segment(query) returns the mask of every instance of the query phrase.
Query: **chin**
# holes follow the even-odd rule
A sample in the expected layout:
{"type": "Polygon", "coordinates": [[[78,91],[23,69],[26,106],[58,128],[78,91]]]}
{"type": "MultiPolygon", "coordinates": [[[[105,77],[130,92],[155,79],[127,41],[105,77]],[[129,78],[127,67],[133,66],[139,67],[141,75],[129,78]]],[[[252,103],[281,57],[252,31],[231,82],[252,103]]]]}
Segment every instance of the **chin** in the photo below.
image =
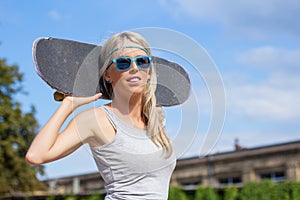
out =
{"type": "Polygon", "coordinates": [[[130,89],[130,93],[133,95],[142,95],[145,89],[145,87],[141,86],[137,86],[139,87],[131,87],[130,89]]]}

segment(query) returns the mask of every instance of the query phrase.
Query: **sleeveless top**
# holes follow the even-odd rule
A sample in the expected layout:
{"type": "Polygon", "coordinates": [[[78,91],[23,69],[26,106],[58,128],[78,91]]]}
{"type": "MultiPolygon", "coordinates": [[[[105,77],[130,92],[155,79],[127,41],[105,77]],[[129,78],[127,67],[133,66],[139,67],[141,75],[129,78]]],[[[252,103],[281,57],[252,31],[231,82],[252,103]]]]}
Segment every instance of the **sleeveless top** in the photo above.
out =
{"type": "Polygon", "coordinates": [[[108,118],[116,130],[116,134],[113,140],[99,147],[90,147],[96,164],[101,175],[105,182],[106,195],[105,200],[133,199],[134,200],[167,200],[170,179],[176,163],[176,157],[174,153],[170,156],[165,155],[162,148],[155,145],[149,137],[147,131],[135,128],[121,120],[109,109],[103,106],[101,108],[105,111],[108,118]]]}

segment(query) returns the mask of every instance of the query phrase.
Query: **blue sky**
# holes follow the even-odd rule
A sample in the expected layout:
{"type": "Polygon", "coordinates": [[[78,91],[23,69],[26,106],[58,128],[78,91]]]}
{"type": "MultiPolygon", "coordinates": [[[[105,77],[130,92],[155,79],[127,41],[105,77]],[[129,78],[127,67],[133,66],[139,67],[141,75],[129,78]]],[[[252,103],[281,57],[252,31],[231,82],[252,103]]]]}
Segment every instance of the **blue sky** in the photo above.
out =
{"type": "MultiPolygon", "coordinates": [[[[224,123],[218,122],[223,131],[211,133],[206,130],[213,124],[214,103],[219,101],[207,90],[214,87],[208,84],[206,80],[199,71],[193,72],[192,68],[188,70],[191,76],[193,85],[192,101],[180,108],[166,109],[167,120],[168,124],[167,128],[173,140],[182,141],[176,145],[181,152],[180,157],[195,156],[201,154],[204,143],[209,143],[209,152],[220,152],[233,150],[234,139],[238,138],[241,145],[249,148],[259,146],[291,141],[300,139],[299,131],[300,127],[300,65],[300,25],[297,21],[300,16],[300,3],[296,0],[265,0],[227,1],[181,0],[109,1],[83,0],[74,2],[69,0],[63,1],[30,1],[2,0],[0,4],[0,57],[6,59],[8,64],[17,64],[24,75],[24,89],[30,94],[16,96],[22,103],[24,110],[29,109],[30,104],[37,108],[37,118],[41,126],[46,122],[58,105],[52,98],[53,90],[44,83],[36,74],[33,65],[31,53],[32,42],[38,37],[46,36],[76,40],[90,43],[99,44],[109,37],[112,33],[140,28],[153,27],[166,29],[191,40],[203,48],[219,73],[223,84],[216,87],[217,95],[222,89],[226,95],[226,103],[220,98],[221,105],[226,104],[226,117],[224,123]],[[177,113],[183,112],[187,120],[173,117],[177,113]],[[208,138],[212,138],[212,142],[208,142],[208,138]]],[[[83,147],[69,157],[46,165],[46,178],[66,176],[97,171],[87,147],[83,147]]],[[[171,44],[182,47],[185,55],[197,53],[183,45],[181,40],[171,44]]]]}

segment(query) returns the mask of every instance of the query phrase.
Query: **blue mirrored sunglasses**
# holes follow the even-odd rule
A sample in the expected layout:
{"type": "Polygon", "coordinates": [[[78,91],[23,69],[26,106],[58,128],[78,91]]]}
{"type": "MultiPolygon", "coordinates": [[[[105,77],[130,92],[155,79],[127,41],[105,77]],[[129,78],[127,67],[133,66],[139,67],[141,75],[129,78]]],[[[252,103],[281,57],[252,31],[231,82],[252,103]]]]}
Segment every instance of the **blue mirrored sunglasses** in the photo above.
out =
{"type": "Polygon", "coordinates": [[[134,61],[137,67],[142,70],[147,70],[151,67],[152,61],[152,57],[150,56],[139,56],[132,58],[128,56],[122,56],[114,58],[108,66],[110,66],[113,62],[115,65],[117,70],[120,71],[125,71],[129,70],[132,65],[133,60],[134,61]]]}

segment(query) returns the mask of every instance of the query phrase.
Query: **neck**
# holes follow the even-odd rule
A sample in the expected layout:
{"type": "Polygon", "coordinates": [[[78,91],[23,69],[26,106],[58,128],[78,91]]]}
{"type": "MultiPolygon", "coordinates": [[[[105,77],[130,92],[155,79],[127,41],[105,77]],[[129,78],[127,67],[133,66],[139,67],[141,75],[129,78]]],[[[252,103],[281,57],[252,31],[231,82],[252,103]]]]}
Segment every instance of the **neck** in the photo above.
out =
{"type": "Polygon", "coordinates": [[[122,117],[127,117],[131,118],[129,120],[135,122],[133,123],[142,122],[144,123],[141,115],[142,111],[142,95],[140,94],[133,94],[129,99],[120,97],[121,96],[116,97],[112,100],[111,105],[112,108],[117,110],[122,117]]]}

